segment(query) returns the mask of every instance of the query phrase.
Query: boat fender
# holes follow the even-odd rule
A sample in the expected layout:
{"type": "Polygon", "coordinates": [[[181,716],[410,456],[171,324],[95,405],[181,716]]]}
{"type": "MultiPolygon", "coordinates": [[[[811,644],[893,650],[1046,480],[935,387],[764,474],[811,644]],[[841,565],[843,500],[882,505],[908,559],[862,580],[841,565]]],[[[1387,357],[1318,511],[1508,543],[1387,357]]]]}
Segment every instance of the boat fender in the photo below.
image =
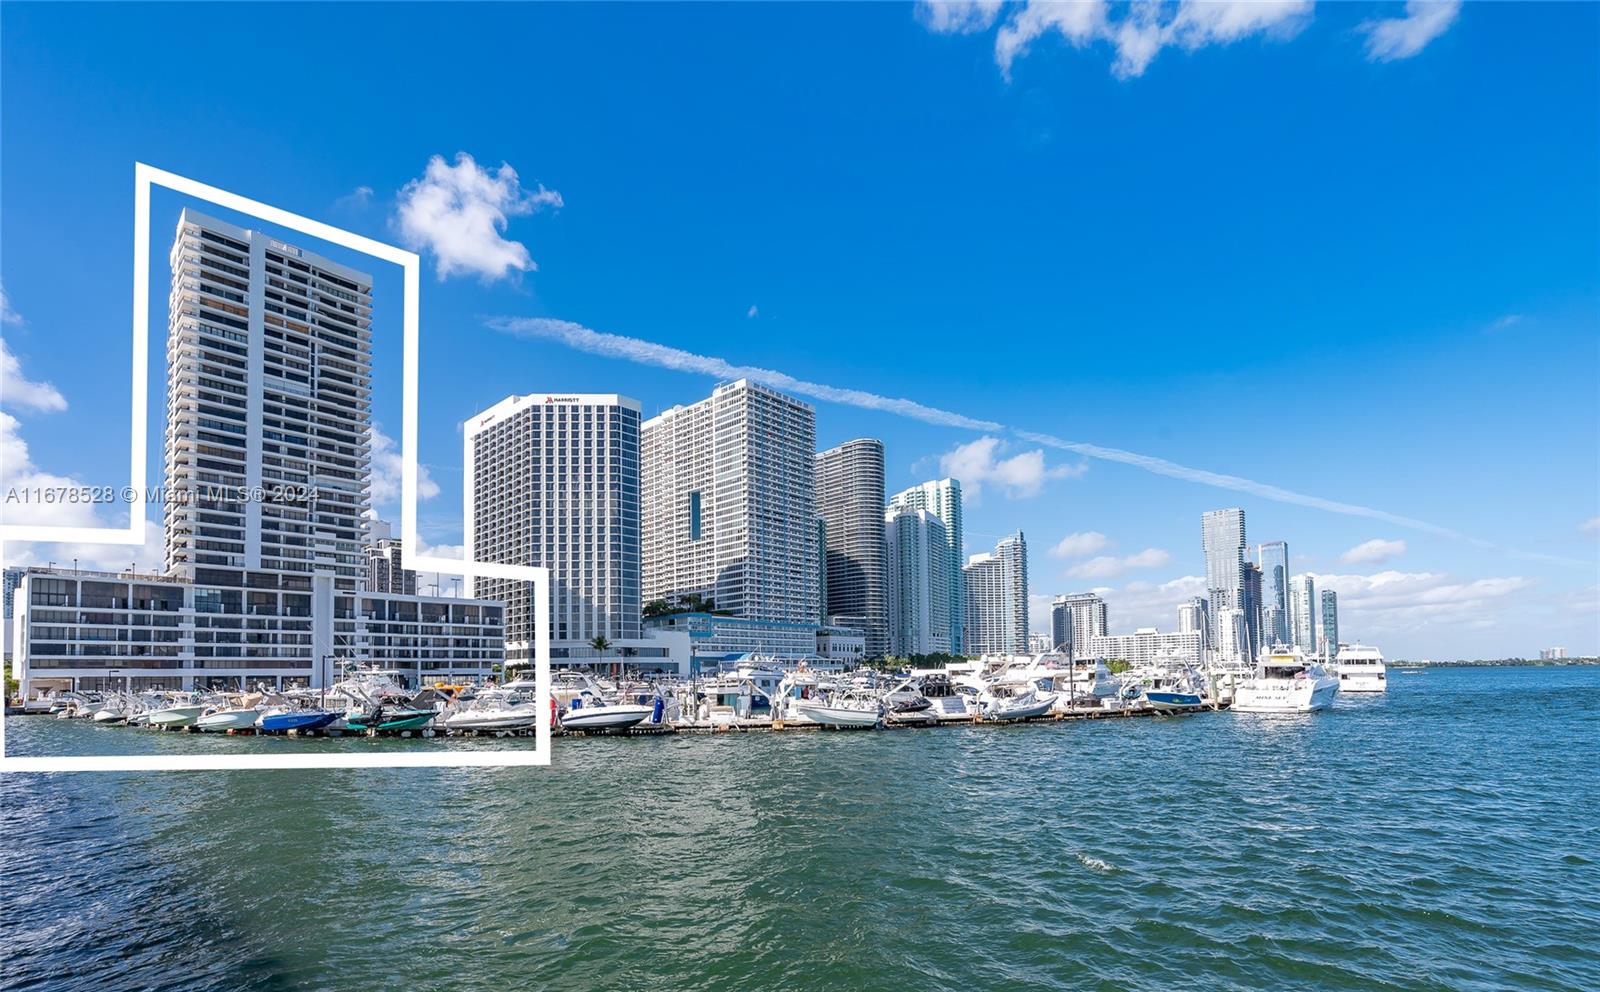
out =
{"type": "Polygon", "coordinates": [[[550,699],[551,718],[550,719],[552,729],[556,727],[558,714],[557,703],[553,695],[550,699]]]}
{"type": "Polygon", "coordinates": [[[651,723],[658,723],[662,722],[664,711],[664,701],[662,697],[656,696],[654,702],[651,718],[651,723]]]}

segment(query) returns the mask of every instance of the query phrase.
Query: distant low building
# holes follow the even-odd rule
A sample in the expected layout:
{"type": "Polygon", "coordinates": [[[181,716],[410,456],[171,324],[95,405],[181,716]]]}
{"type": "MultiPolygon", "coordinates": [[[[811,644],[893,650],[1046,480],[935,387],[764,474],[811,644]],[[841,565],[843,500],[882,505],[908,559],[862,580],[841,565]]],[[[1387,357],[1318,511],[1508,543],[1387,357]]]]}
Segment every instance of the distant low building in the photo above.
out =
{"type": "Polygon", "coordinates": [[[1556,660],[1568,658],[1568,653],[1567,648],[1559,646],[1540,650],[1540,660],[1556,660]]]}
{"type": "Polygon", "coordinates": [[[1199,664],[1201,649],[1201,632],[1195,631],[1161,633],[1154,627],[1138,629],[1134,634],[1090,636],[1086,655],[1092,657],[1124,660],[1135,666],[1148,665],[1157,661],[1178,660],[1191,664],[1199,664]]]}
{"type": "Polygon", "coordinates": [[[839,664],[847,668],[859,666],[866,654],[866,633],[859,627],[830,625],[821,627],[816,632],[816,654],[825,661],[839,664]]]}

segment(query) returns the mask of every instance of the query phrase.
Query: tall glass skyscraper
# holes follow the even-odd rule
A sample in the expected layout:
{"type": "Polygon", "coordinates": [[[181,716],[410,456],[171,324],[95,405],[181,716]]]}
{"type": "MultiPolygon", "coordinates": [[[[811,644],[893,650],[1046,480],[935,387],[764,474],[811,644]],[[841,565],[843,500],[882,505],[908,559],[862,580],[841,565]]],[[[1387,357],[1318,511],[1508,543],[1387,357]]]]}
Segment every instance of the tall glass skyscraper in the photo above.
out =
{"type": "Polygon", "coordinates": [[[1231,634],[1225,638],[1217,626],[1227,610],[1245,611],[1246,606],[1246,537],[1244,512],[1240,507],[1205,511],[1202,516],[1202,541],[1206,567],[1206,576],[1212,628],[1212,643],[1220,648],[1224,644],[1232,645],[1237,651],[1254,650],[1253,646],[1238,641],[1248,639],[1248,630],[1256,625],[1245,620],[1246,638],[1237,641],[1231,634]]]}
{"type": "Polygon", "coordinates": [[[1337,596],[1334,590],[1324,589],[1321,593],[1321,620],[1322,650],[1324,655],[1331,659],[1337,656],[1339,644],[1337,596]]]}
{"type": "Polygon", "coordinates": [[[1305,574],[1290,578],[1290,606],[1294,645],[1307,655],[1314,654],[1317,650],[1316,601],[1314,580],[1311,575],[1305,574]]]}
{"type": "Polygon", "coordinates": [[[1257,546],[1257,559],[1262,575],[1261,628],[1264,648],[1279,644],[1287,645],[1291,639],[1288,618],[1288,555],[1286,541],[1273,541],[1257,546]]]}
{"type": "Polygon", "coordinates": [[[944,524],[949,552],[946,557],[948,573],[947,580],[951,610],[950,629],[951,653],[960,654],[969,650],[966,646],[963,607],[965,601],[963,564],[964,560],[963,499],[959,481],[952,477],[941,480],[926,482],[897,493],[889,502],[890,508],[924,509],[934,514],[944,524]]]}
{"type": "Polygon", "coordinates": [[[825,584],[822,598],[825,616],[842,618],[839,622],[864,629],[866,658],[883,657],[890,649],[885,597],[885,483],[884,450],[881,440],[863,438],[850,441],[816,455],[816,510],[824,525],[821,541],[825,584]]]}

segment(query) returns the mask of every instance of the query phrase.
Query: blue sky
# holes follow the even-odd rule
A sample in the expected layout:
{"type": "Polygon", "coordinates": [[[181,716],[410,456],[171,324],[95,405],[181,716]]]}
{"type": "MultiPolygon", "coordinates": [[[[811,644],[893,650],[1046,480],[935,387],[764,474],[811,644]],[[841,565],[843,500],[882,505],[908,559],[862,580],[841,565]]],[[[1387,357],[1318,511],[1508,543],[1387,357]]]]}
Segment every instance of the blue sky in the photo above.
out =
{"type": "MultiPolygon", "coordinates": [[[[988,426],[969,430],[833,400],[817,400],[820,444],[866,435],[885,439],[891,490],[954,468],[979,490],[966,528],[972,553],[1020,527],[1029,539],[1035,595],[1104,588],[1115,630],[1171,626],[1200,574],[1199,513],[1242,505],[1252,540],[1287,539],[1295,564],[1344,594],[1344,630],[1401,657],[1530,655],[1550,645],[1600,652],[1600,225],[1599,6],[1580,4],[1168,6],[1152,18],[1123,8],[858,5],[91,7],[8,4],[0,8],[0,270],[7,299],[6,482],[59,475],[93,485],[125,482],[133,162],[142,161],[423,253],[423,458],[439,491],[420,510],[424,539],[442,547],[460,542],[459,421],[513,392],[621,391],[654,410],[706,396],[716,376],[666,367],[638,341],[959,414],[988,426]],[[1106,446],[1392,516],[1355,516],[1041,445],[1030,434],[1106,446]],[[490,326],[539,318],[627,338],[520,336],[490,326]],[[428,209],[434,193],[506,213],[503,229],[428,209]]],[[[398,275],[352,257],[378,277],[377,419],[398,436],[398,275]]],[[[181,197],[154,200],[152,328],[165,327],[165,258],[181,197]]],[[[7,560],[65,560],[75,549],[12,546],[7,560]]],[[[132,549],[81,548],[85,560],[126,561],[132,549]]],[[[152,423],[161,406],[159,346],[152,367],[152,423]]]]}

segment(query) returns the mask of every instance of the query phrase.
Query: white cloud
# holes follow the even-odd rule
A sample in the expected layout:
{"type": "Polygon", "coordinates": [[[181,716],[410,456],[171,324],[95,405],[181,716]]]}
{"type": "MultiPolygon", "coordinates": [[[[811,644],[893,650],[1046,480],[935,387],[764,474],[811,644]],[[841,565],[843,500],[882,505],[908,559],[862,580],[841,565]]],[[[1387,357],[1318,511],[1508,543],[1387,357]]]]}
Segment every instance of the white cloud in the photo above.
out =
{"type": "Polygon", "coordinates": [[[1345,551],[1340,557],[1341,561],[1353,564],[1380,564],[1405,552],[1407,546],[1405,540],[1394,540],[1372,539],[1345,551]]]}
{"type": "Polygon", "coordinates": [[[1080,475],[1086,470],[1084,465],[1046,467],[1043,451],[1038,449],[1017,454],[1008,458],[997,457],[1005,450],[1005,442],[996,437],[986,436],[959,446],[940,456],[939,465],[942,473],[960,480],[964,496],[976,503],[985,484],[997,485],[1009,498],[1026,498],[1038,496],[1046,480],[1080,475]]]}
{"type": "Polygon", "coordinates": [[[335,209],[346,211],[358,211],[370,206],[374,193],[372,186],[362,185],[357,187],[347,194],[337,199],[334,204],[335,209]]]}
{"type": "Polygon", "coordinates": [[[801,380],[776,370],[736,365],[720,357],[702,355],[636,338],[598,332],[573,322],[544,318],[497,317],[486,321],[490,328],[518,337],[552,341],[580,351],[649,366],[705,375],[721,380],[747,378],[784,391],[822,401],[895,414],[931,424],[990,432],[1008,431],[1021,440],[1205,486],[1245,493],[1262,499],[1380,521],[1441,536],[1515,557],[1588,566],[1584,561],[1511,549],[1435,524],[1381,510],[1300,493],[1245,478],[1187,466],[1157,457],[1016,428],[929,406],[904,398],[893,398],[858,390],[801,380]]]}
{"type": "Polygon", "coordinates": [[[1579,531],[1584,534],[1591,535],[1600,535],[1600,516],[1590,518],[1579,525],[1579,531]]]}
{"type": "Polygon", "coordinates": [[[1171,563],[1171,554],[1163,549],[1149,548],[1135,554],[1123,557],[1109,556],[1099,556],[1073,566],[1064,573],[1065,577],[1092,579],[1112,578],[1134,569],[1163,567],[1171,563]]]}
{"type": "Polygon", "coordinates": [[[1461,6],[1459,0],[1407,0],[1404,17],[1373,20],[1364,23],[1359,29],[1367,34],[1367,54],[1370,61],[1390,61],[1408,58],[1417,54],[1434,39],[1446,31],[1457,18],[1461,6]]]}
{"type": "MultiPolygon", "coordinates": [[[[43,565],[51,561],[69,567],[76,558],[78,567],[88,570],[121,571],[135,563],[140,571],[159,571],[164,565],[164,531],[159,523],[147,520],[142,546],[119,545],[42,543],[11,541],[4,545],[5,565],[43,565]]],[[[11,491],[46,489],[84,489],[88,485],[78,478],[45,472],[32,462],[30,449],[20,433],[17,419],[0,411],[0,490],[11,491]]],[[[106,519],[101,511],[110,508],[107,504],[29,501],[0,503],[0,519],[9,524],[73,527],[125,527],[128,519],[106,519]]]]}
{"type": "Polygon", "coordinates": [[[19,325],[24,322],[21,316],[10,305],[9,298],[5,291],[3,284],[0,284],[0,324],[14,324],[19,325]]]}
{"type": "MultiPolygon", "coordinates": [[[[374,423],[371,440],[371,495],[374,506],[392,506],[399,503],[402,493],[402,457],[397,443],[374,423]]],[[[419,462],[417,466],[417,491],[419,501],[432,499],[439,494],[439,486],[433,481],[426,465],[419,462]]]]}
{"type": "Polygon", "coordinates": [[[1390,570],[1368,575],[1312,575],[1317,590],[1333,589],[1338,595],[1341,635],[1346,640],[1392,634],[1415,635],[1422,626],[1459,627],[1475,630],[1489,630],[1499,627],[1520,608],[1513,597],[1535,585],[1530,579],[1517,576],[1459,580],[1442,573],[1404,573],[1390,570]]]}
{"type": "Polygon", "coordinates": [[[1510,329],[1523,321],[1524,316],[1518,313],[1508,313],[1491,322],[1485,330],[1489,334],[1493,334],[1510,329]]]}
{"type": "Polygon", "coordinates": [[[1307,24],[1313,5],[1311,0],[1183,0],[1175,6],[1156,3],[1131,3],[1122,18],[1112,18],[1109,6],[1101,0],[1029,0],[998,32],[995,44],[995,62],[1008,80],[1015,61],[1028,52],[1034,42],[1053,30],[1074,47],[1082,47],[1106,41],[1116,53],[1111,71],[1121,79],[1140,76],[1164,47],[1176,47],[1191,51],[1213,45],[1224,45],[1257,34],[1283,40],[1296,34],[1307,24]]]}
{"type": "Polygon", "coordinates": [[[407,184],[399,193],[398,222],[401,236],[409,247],[434,253],[439,279],[456,274],[475,274],[490,282],[517,272],[535,271],[537,267],[524,244],[503,237],[509,217],[530,214],[543,207],[562,207],[561,194],[540,185],[535,191],[524,190],[515,170],[507,163],[492,171],[479,166],[470,154],[459,152],[453,167],[438,155],[429,160],[424,176],[407,184]]]}
{"type": "Polygon", "coordinates": [[[758,307],[755,305],[751,305],[748,309],[746,314],[747,318],[752,319],[758,317],[759,313],[758,307]]]}
{"type": "Polygon", "coordinates": [[[1202,576],[1185,576],[1159,583],[1142,580],[1131,581],[1120,589],[1101,587],[1093,590],[1104,598],[1108,605],[1108,630],[1113,633],[1128,633],[1140,627],[1153,627],[1165,631],[1176,630],[1178,606],[1193,597],[1207,595],[1205,580],[1202,576]]]}
{"type": "Polygon", "coordinates": [[[18,360],[9,349],[4,339],[0,337],[0,403],[14,407],[23,407],[44,412],[66,410],[67,404],[61,393],[50,383],[31,381],[23,375],[18,360]]]}
{"type": "Polygon", "coordinates": [[[966,34],[983,32],[992,26],[1002,6],[1000,0],[925,0],[917,5],[917,17],[932,32],[945,34],[966,34]]]}
{"type": "Polygon", "coordinates": [[[1100,0],[1086,0],[1058,3],[1047,0],[1030,0],[998,32],[995,47],[995,59],[1003,75],[1009,80],[1013,62],[1028,51],[1035,40],[1053,29],[1074,46],[1081,47],[1107,35],[1108,27],[1106,5],[1100,0]]]}
{"type": "Polygon", "coordinates": [[[1092,555],[1110,546],[1111,542],[1103,533],[1093,531],[1068,534],[1047,552],[1053,557],[1062,558],[1074,558],[1092,555]]]}

